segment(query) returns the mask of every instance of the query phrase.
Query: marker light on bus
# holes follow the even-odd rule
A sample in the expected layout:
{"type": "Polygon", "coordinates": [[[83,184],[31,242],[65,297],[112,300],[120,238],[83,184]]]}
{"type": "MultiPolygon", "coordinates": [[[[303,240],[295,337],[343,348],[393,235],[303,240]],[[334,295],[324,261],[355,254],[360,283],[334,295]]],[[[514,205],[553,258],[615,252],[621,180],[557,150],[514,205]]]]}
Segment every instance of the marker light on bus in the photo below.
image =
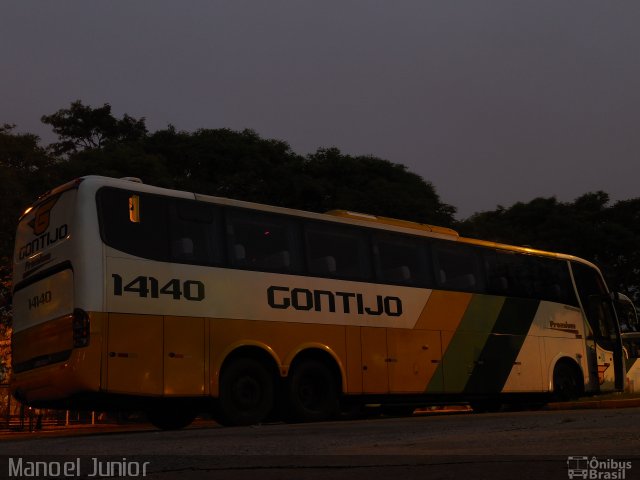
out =
{"type": "Polygon", "coordinates": [[[132,223],[140,223],[140,199],[139,195],[133,195],[129,197],[129,218],[132,223]]]}
{"type": "Polygon", "coordinates": [[[83,309],[75,308],[73,314],[73,322],[72,326],[73,334],[73,344],[75,348],[85,347],[89,345],[90,335],[90,322],[89,315],[83,309]]]}

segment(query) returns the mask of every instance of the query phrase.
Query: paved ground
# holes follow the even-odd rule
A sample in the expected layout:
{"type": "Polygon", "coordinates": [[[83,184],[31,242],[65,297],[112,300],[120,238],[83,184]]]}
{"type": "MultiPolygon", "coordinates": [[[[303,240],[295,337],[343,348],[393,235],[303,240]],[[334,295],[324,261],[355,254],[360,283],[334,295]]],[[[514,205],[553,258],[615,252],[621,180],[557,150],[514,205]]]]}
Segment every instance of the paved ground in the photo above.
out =
{"type": "Polygon", "coordinates": [[[16,478],[15,471],[9,470],[9,461],[47,458],[55,463],[68,461],[81,462],[82,477],[89,478],[96,467],[114,460],[132,469],[148,460],[147,478],[188,480],[192,478],[239,479],[299,479],[314,478],[351,479],[418,478],[422,480],[465,478],[509,479],[542,478],[546,480],[568,478],[567,457],[607,460],[624,457],[636,467],[623,471],[624,479],[640,478],[640,397],[620,394],[549,405],[544,411],[474,414],[466,406],[418,411],[413,417],[292,425],[278,424],[236,428],[223,428],[210,421],[199,420],[189,429],[179,432],[161,432],[146,424],[114,425],[80,425],[72,427],[46,426],[41,432],[0,432],[0,478],[16,478]]]}
{"type": "Polygon", "coordinates": [[[107,433],[98,426],[91,435],[70,436],[68,432],[48,432],[0,438],[0,478],[8,472],[8,461],[31,454],[44,455],[58,462],[80,458],[87,474],[91,473],[91,460],[149,461],[149,477],[158,479],[223,478],[332,478],[377,479],[502,478],[542,478],[546,479],[567,478],[567,460],[569,456],[607,460],[623,457],[632,462],[635,468],[625,471],[625,480],[640,476],[640,424],[640,407],[600,409],[591,407],[577,410],[552,410],[532,412],[506,412],[491,414],[425,415],[406,418],[394,418],[292,425],[278,424],[249,427],[221,428],[212,423],[177,432],[148,431],[107,433]]]}
{"type": "MultiPolygon", "coordinates": [[[[78,423],[69,425],[45,424],[40,432],[29,431],[29,423],[25,422],[24,430],[20,431],[14,426],[11,430],[4,428],[0,428],[0,440],[5,439],[31,438],[36,434],[59,435],[68,435],[72,436],[89,434],[123,432],[146,431],[155,430],[151,425],[143,423],[115,424],[99,424],[92,425],[84,423],[78,423]]],[[[570,410],[627,408],[640,407],[640,394],[616,394],[602,395],[595,397],[585,397],[577,401],[550,403],[541,410],[570,410]]],[[[465,405],[435,407],[416,410],[415,416],[447,415],[473,413],[472,409],[465,405]]],[[[198,418],[191,428],[200,428],[212,426],[210,422],[198,418]]]]}

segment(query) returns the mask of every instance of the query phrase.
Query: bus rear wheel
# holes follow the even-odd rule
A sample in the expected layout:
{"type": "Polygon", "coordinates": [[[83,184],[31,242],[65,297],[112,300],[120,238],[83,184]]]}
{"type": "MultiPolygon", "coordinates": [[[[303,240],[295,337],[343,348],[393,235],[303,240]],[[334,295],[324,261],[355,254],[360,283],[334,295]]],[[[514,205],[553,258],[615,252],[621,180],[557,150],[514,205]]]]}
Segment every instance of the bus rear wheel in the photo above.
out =
{"type": "Polygon", "coordinates": [[[320,421],[334,418],[339,410],[339,404],[337,380],[329,367],[324,363],[317,360],[304,360],[295,367],[289,377],[286,387],[286,394],[289,408],[288,416],[291,421],[320,421]]]}
{"type": "Polygon", "coordinates": [[[223,369],[220,379],[220,392],[218,402],[218,422],[224,425],[250,425],[263,422],[272,410],[274,405],[274,395],[275,389],[273,377],[267,368],[258,360],[251,358],[238,358],[223,369]]]}

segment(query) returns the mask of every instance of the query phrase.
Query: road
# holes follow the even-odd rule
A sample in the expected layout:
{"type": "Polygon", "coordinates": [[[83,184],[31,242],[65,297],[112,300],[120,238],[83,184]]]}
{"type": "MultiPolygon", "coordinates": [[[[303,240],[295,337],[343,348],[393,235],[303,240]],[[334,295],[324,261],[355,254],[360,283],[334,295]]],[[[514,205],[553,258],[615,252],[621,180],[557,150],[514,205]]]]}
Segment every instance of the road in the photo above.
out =
{"type": "MultiPolygon", "coordinates": [[[[172,432],[150,431],[69,436],[49,433],[15,439],[4,437],[0,440],[2,462],[0,473],[6,476],[8,458],[24,458],[28,455],[46,455],[51,459],[59,461],[81,457],[84,464],[94,458],[149,462],[147,478],[261,478],[372,478],[410,478],[567,478],[567,456],[595,456],[600,460],[624,457],[633,461],[633,468],[625,470],[625,479],[640,478],[640,408],[619,409],[519,412],[483,414],[434,415],[306,424],[278,424],[247,427],[224,428],[213,425],[172,432]]],[[[83,472],[91,473],[88,462],[83,472]]]]}

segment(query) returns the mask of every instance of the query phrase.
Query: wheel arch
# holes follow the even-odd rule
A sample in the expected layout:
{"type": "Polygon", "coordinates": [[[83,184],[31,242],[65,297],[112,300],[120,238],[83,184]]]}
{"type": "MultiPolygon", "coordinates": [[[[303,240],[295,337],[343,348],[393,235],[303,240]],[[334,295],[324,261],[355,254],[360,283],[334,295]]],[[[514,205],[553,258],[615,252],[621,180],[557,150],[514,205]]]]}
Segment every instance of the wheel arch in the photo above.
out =
{"type": "Polygon", "coordinates": [[[338,355],[332,349],[325,345],[311,343],[304,344],[288,355],[286,359],[286,365],[288,365],[287,373],[296,367],[300,363],[308,359],[313,359],[324,363],[332,372],[339,388],[339,393],[341,394],[346,391],[346,377],[344,367],[338,355]]]}
{"type": "Polygon", "coordinates": [[[567,355],[559,354],[554,360],[550,366],[549,377],[549,392],[555,392],[554,378],[554,374],[559,365],[566,365],[571,368],[573,372],[577,377],[581,379],[581,389],[583,394],[586,389],[584,370],[580,364],[576,359],[571,356],[567,355]]]}
{"type": "Polygon", "coordinates": [[[214,370],[211,391],[212,396],[217,397],[219,394],[219,384],[222,371],[236,359],[241,358],[251,358],[264,363],[272,374],[277,382],[283,375],[282,364],[278,356],[273,349],[266,345],[258,342],[246,342],[231,345],[221,357],[221,360],[214,370]]]}
{"type": "Polygon", "coordinates": [[[588,380],[589,379],[585,380],[585,372],[583,367],[580,361],[576,359],[576,355],[574,352],[573,354],[565,352],[560,351],[552,358],[548,365],[547,376],[546,380],[547,386],[549,392],[553,391],[553,374],[558,363],[561,362],[570,362],[574,364],[575,368],[577,368],[585,385],[588,380]]]}

